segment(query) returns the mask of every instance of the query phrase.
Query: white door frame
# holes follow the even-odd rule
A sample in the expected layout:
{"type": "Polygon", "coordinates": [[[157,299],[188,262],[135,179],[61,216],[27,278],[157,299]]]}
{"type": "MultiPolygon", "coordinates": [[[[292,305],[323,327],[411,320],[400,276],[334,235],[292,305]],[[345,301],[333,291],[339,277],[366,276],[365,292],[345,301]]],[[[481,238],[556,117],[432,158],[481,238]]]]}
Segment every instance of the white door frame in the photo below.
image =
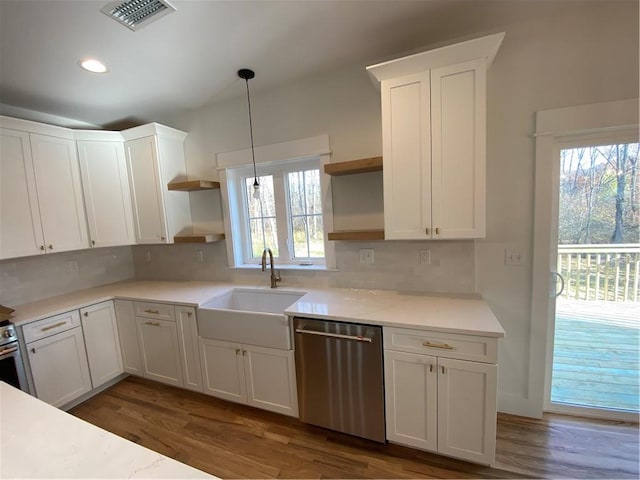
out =
{"type": "MultiPolygon", "coordinates": [[[[543,411],[550,407],[547,396],[549,390],[555,315],[555,279],[552,274],[556,269],[557,245],[558,182],[559,168],[556,168],[561,149],[575,143],[578,138],[582,141],[595,141],[600,138],[638,141],[639,109],[638,99],[616,101],[541,111],[536,113],[535,154],[535,180],[533,258],[529,362],[528,411],[532,416],[541,417],[543,411]]],[[[579,413],[586,416],[594,412],[584,412],[579,413]]]]}

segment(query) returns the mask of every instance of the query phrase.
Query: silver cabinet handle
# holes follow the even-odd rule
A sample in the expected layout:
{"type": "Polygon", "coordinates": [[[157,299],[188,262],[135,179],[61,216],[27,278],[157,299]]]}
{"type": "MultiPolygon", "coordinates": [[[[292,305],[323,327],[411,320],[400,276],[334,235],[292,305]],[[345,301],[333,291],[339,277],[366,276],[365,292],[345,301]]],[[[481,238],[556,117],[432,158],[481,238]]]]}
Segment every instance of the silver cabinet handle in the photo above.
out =
{"type": "Polygon", "coordinates": [[[296,329],[296,333],[313,335],[344,339],[348,340],[352,340],[362,342],[372,343],[374,339],[370,337],[358,336],[354,336],[332,333],[301,329],[301,328],[296,329]]]}
{"type": "Polygon", "coordinates": [[[155,314],[159,314],[160,313],[159,310],[155,309],[147,309],[143,311],[145,311],[145,313],[155,314]]]}
{"type": "Polygon", "coordinates": [[[454,347],[448,344],[444,343],[435,343],[428,341],[426,341],[421,344],[425,347],[436,348],[453,350],[455,348],[454,347]]]}
{"type": "Polygon", "coordinates": [[[160,326],[160,323],[158,322],[145,322],[146,325],[155,326],[160,326]]]}

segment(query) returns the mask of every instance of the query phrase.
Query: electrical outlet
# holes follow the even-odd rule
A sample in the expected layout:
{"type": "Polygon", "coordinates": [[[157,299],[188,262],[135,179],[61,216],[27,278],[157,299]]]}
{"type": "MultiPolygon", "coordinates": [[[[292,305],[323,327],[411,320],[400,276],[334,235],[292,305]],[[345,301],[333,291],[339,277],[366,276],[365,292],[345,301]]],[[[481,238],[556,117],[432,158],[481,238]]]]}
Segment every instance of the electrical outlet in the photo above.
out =
{"type": "Polygon", "coordinates": [[[430,250],[426,249],[424,250],[420,250],[419,252],[420,264],[430,265],[431,263],[430,250]]]}
{"type": "Polygon", "coordinates": [[[145,258],[145,262],[149,263],[151,260],[151,255],[150,251],[146,251],[144,256],[145,258]]]}
{"type": "Polygon", "coordinates": [[[359,258],[360,264],[374,264],[374,250],[372,249],[360,249],[359,252],[359,258]]]}
{"type": "Polygon", "coordinates": [[[195,253],[195,257],[197,262],[202,263],[203,261],[203,252],[200,250],[195,253]]]}
{"type": "Polygon", "coordinates": [[[523,263],[523,255],[521,250],[508,248],[505,251],[505,265],[514,266],[521,266],[523,263]]]}
{"type": "Polygon", "coordinates": [[[72,273],[78,273],[78,265],[77,261],[73,260],[67,262],[67,267],[69,272],[72,273]]]}

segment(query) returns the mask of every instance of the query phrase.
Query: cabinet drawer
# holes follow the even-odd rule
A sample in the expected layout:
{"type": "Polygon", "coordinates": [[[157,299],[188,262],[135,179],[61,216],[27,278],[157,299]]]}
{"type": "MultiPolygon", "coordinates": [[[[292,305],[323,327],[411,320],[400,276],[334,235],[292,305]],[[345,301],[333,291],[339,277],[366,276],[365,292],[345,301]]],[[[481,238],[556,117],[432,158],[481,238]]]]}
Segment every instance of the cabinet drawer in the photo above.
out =
{"type": "Polygon", "coordinates": [[[440,357],[453,358],[488,363],[497,363],[497,338],[438,332],[426,330],[417,330],[389,327],[385,327],[383,331],[385,349],[399,351],[432,355],[440,357]]]}
{"type": "Polygon", "coordinates": [[[138,302],[134,302],[135,313],[136,317],[142,317],[159,319],[164,320],[175,321],[174,306],[160,303],[138,302]]]}
{"type": "Polygon", "coordinates": [[[76,327],[80,326],[80,318],[78,310],[68,312],[50,317],[27,324],[22,326],[25,343],[29,343],[70,329],[76,327]]]}

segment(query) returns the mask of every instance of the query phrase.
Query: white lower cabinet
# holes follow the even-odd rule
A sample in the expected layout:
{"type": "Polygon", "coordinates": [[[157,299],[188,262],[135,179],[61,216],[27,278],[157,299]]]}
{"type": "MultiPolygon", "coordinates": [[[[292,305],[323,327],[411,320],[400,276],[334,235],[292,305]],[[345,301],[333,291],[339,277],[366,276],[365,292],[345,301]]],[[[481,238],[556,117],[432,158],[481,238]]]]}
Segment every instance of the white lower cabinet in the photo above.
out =
{"type": "Polygon", "coordinates": [[[204,389],[204,393],[224,399],[291,416],[297,417],[298,411],[295,376],[294,355],[293,350],[282,350],[205,338],[199,338],[204,389]]]}
{"type": "MultiPolygon", "coordinates": [[[[447,334],[444,343],[440,334],[431,335],[427,332],[390,328],[385,330],[385,391],[387,439],[391,442],[405,445],[479,463],[493,465],[495,461],[496,421],[497,364],[457,359],[448,357],[475,355],[473,336],[459,336],[463,340],[457,341],[455,334],[447,334]],[[428,351],[429,355],[413,352],[418,348],[428,351]]],[[[494,338],[486,341],[487,361],[495,360],[492,355],[494,338]]]]}
{"type": "Polygon", "coordinates": [[[143,376],[143,369],[138,338],[135,313],[132,301],[124,300],[114,300],[122,357],[124,371],[134,375],[143,376]]]}
{"type": "Polygon", "coordinates": [[[113,301],[108,301],[82,308],[80,311],[85,344],[93,388],[97,388],[124,372],[114,305],[113,301]]]}
{"type": "Polygon", "coordinates": [[[185,307],[175,306],[175,313],[178,331],[179,344],[180,350],[184,381],[184,387],[191,390],[202,392],[202,378],[200,360],[198,352],[198,333],[197,328],[196,313],[194,307],[185,307]]]}
{"type": "Polygon", "coordinates": [[[137,317],[136,322],[144,377],[168,384],[182,387],[184,383],[180,357],[178,332],[175,320],[174,321],[137,317]]]}
{"type": "Polygon", "coordinates": [[[26,342],[29,364],[34,383],[35,393],[38,398],[56,407],[60,407],[90,391],[92,387],[84,341],[78,311],[74,311],[31,323],[23,327],[24,337],[26,342]]]}

